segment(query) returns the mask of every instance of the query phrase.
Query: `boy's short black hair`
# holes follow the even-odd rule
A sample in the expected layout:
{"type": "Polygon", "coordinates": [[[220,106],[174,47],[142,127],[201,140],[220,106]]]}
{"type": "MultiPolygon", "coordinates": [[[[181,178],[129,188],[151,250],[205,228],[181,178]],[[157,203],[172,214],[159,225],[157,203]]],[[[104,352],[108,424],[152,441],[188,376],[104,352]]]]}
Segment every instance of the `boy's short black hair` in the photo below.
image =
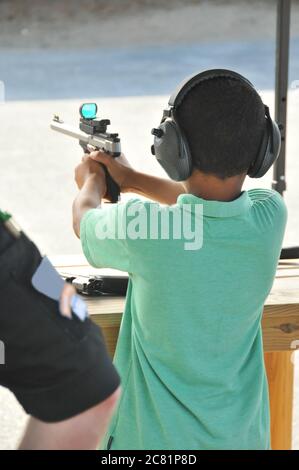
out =
{"type": "Polygon", "coordinates": [[[187,140],[192,156],[193,166],[205,173],[209,173],[221,178],[229,177],[247,172],[248,169],[258,154],[266,124],[264,106],[260,97],[256,91],[248,85],[238,80],[225,77],[216,77],[205,81],[197,85],[189,91],[177,109],[176,116],[177,121],[187,140]]]}

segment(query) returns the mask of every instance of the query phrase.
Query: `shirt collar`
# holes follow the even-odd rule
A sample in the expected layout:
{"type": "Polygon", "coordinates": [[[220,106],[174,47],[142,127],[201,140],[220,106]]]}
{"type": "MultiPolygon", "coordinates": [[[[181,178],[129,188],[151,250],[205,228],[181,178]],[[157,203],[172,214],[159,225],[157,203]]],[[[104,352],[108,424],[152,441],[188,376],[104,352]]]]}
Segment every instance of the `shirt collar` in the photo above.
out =
{"type": "Polygon", "coordinates": [[[203,204],[203,215],[210,217],[232,217],[240,215],[244,213],[249,210],[253,203],[250,198],[247,191],[243,191],[238,198],[232,201],[227,202],[214,200],[206,200],[202,198],[196,196],[192,194],[182,194],[178,196],[177,203],[178,205],[189,204],[203,204]]]}

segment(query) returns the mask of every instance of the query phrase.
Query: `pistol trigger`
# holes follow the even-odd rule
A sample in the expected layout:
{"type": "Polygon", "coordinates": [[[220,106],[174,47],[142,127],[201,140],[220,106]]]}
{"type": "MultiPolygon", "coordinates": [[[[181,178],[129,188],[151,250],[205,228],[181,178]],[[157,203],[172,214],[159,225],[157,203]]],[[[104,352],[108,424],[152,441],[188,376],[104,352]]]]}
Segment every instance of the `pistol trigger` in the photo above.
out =
{"type": "Polygon", "coordinates": [[[87,144],[83,143],[85,142],[79,141],[79,143],[85,154],[86,153],[90,153],[89,148],[88,150],[87,144]]]}

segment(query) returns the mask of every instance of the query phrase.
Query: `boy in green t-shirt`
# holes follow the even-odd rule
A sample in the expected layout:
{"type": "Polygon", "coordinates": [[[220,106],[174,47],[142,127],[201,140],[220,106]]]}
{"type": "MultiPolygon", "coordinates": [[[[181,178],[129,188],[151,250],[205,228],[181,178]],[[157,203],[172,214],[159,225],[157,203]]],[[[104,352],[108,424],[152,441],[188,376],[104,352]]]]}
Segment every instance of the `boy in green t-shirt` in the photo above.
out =
{"type": "Polygon", "coordinates": [[[268,388],[264,367],[261,322],[264,303],[272,287],[286,223],[286,208],[280,195],[274,191],[265,189],[241,191],[246,175],[261,177],[270,167],[279,153],[279,131],[252,85],[244,78],[230,71],[210,71],[187,80],[169,100],[170,109],[164,112],[164,122],[154,131],[156,156],[173,180],[166,180],[143,174],[130,168],[122,156],[118,161],[103,152],[94,152],[84,158],[76,170],[76,180],[80,190],[73,207],[75,233],[81,238],[84,252],[89,262],[96,267],[110,267],[128,271],[130,276],[126,305],[114,362],[122,378],[122,397],[116,414],[103,444],[106,449],[270,449],[268,388]],[[123,192],[134,192],[157,202],[134,200],[125,203],[101,206],[106,190],[104,171],[97,162],[104,164],[123,192]]]}

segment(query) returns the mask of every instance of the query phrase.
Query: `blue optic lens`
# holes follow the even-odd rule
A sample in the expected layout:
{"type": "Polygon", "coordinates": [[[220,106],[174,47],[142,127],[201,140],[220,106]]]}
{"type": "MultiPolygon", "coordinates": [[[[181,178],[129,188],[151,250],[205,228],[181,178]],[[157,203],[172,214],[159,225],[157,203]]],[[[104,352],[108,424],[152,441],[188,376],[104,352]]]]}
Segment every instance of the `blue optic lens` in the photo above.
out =
{"type": "Polygon", "coordinates": [[[83,118],[88,119],[92,119],[96,117],[97,111],[97,107],[96,103],[85,103],[81,106],[80,111],[80,113],[83,118]]]}

